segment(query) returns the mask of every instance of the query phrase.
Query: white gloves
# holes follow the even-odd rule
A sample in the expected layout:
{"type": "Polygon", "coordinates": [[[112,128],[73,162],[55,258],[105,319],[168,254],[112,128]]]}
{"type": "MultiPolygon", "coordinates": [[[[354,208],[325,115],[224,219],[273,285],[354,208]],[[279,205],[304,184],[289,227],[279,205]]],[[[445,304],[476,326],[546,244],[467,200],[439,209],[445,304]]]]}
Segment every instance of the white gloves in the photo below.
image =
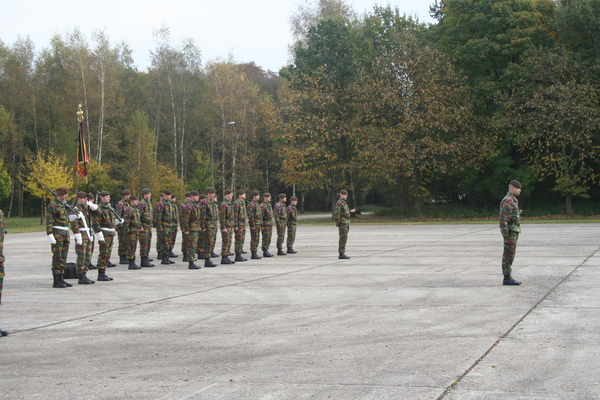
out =
{"type": "Polygon", "coordinates": [[[117,225],[121,225],[123,222],[123,220],[115,219],[114,224],[117,225]]]}
{"type": "Polygon", "coordinates": [[[87,201],[86,204],[92,211],[96,211],[98,209],[98,205],[89,201],[87,201]]]}
{"type": "Polygon", "coordinates": [[[78,219],[80,219],[81,215],[82,214],[70,214],[69,217],[69,221],[72,222],[78,219]]]}
{"type": "Polygon", "coordinates": [[[83,244],[82,235],[81,233],[77,233],[73,235],[76,241],[77,245],[81,245],[83,244]]]}
{"type": "Polygon", "coordinates": [[[51,244],[55,244],[57,243],[55,238],[53,234],[49,234],[48,236],[47,234],[47,237],[51,244]]]}
{"type": "Polygon", "coordinates": [[[105,239],[102,232],[98,232],[94,235],[98,238],[98,242],[104,242],[105,240],[105,239]]]}

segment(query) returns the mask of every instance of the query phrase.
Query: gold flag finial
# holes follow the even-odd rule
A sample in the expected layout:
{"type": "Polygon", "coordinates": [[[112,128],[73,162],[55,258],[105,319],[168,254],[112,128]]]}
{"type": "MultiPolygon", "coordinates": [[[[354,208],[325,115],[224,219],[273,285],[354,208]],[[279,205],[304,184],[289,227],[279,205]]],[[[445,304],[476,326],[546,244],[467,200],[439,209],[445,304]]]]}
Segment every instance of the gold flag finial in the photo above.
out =
{"type": "Polygon", "coordinates": [[[78,105],[77,118],[80,123],[84,121],[84,118],[82,109],[82,105],[80,104],[78,105]]]}

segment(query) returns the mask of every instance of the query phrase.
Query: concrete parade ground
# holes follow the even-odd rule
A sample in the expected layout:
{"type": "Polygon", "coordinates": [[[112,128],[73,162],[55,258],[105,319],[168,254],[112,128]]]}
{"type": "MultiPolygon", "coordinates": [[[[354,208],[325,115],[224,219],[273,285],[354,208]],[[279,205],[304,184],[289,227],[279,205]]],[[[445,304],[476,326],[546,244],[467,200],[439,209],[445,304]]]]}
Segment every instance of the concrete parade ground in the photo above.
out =
{"type": "MultiPolygon", "coordinates": [[[[61,289],[52,288],[50,245],[44,233],[8,234],[5,241],[6,271],[0,316],[0,326],[11,334],[0,338],[0,399],[374,399],[487,399],[600,399],[600,224],[538,224],[523,222],[512,276],[524,283],[520,286],[502,286],[501,266],[502,240],[496,223],[480,225],[351,225],[347,250],[350,260],[338,260],[336,226],[298,226],[296,254],[190,271],[179,256],[174,264],[129,271],[125,264],[106,270],[115,281],[84,285],[61,289]]],[[[68,261],[75,262],[73,239],[68,261]]],[[[115,243],[111,261],[118,261],[115,243]]],[[[180,254],[180,234],[174,252],[180,254]]],[[[275,234],[270,250],[275,253],[275,234]]],[[[95,280],[96,270],[87,274],[95,280]]]]}

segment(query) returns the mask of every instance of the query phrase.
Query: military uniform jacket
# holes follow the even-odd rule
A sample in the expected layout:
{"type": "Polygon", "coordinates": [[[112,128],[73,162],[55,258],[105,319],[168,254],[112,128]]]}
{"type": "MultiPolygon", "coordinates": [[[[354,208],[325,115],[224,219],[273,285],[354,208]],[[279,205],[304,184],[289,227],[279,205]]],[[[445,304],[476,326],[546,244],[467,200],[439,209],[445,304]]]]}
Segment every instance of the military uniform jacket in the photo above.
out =
{"type": "Polygon", "coordinates": [[[287,224],[288,226],[292,226],[297,225],[297,207],[291,204],[286,208],[287,214],[287,224]]]}
{"type": "Polygon", "coordinates": [[[273,216],[273,210],[271,205],[270,202],[264,202],[260,204],[261,214],[261,222],[262,226],[272,226],[274,225],[273,216]]]}
{"type": "Polygon", "coordinates": [[[202,199],[199,205],[200,215],[199,219],[200,221],[200,225],[202,230],[209,229],[216,229],[216,215],[214,212],[213,202],[207,199],[202,199]]]}
{"type": "Polygon", "coordinates": [[[97,213],[90,209],[87,205],[76,204],[74,208],[77,211],[83,213],[83,219],[77,219],[71,222],[71,228],[74,234],[82,234],[83,239],[87,236],[88,239],[92,239],[93,235],[93,219],[92,215],[97,213]]]}
{"type": "Polygon", "coordinates": [[[169,211],[171,222],[171,227],[173,227],[177,230],[179,219],[179,211],[176,202],[170,201],[168,201],[169,205],[170,206],[169,211]]]}
{"type": "Polygon", "coordinates": [[[210,203],[213,211],[214,220],[215,224],[215,227],[219,224],[220,220],[219,212],[219,208],[220,208],[217,202],[213,201],[208,202],[210,203]]]}
{"type": "Polygon", "coordinates": [[[230,228],[233,226],[233,206],[230,200],[225,199],[222,203],[219,210],[219,218],[221,229],[230,228]]]}
{"type": "MultiPolygon", "coordinates": [[[[123,199],[122,199],[116,204],[115,209],[116,212],[119,217],[124,218],[125,214],[128,210],[132,208],[132,207],[127,200],[123,199]]],[[[124,231],[125,229],[124,225],[122,224],[116,227],[118,231],[124,231]]]]}
{"type": "Polygon", "coordinates": [[[153,211],[151,202],[147,199],[143,199],[139,201],[138,207],[140,214],[140,221],[142,226],[145,230],[149,230],[152,226],[153,222],[153,211]]]}
{"type": "Polygon", "coordinates": [[[122,231],[126,233],[131,233],[139,231],[142,225],[141,226],[139,207],[130,206],[129,208],[125,209],[123,217],[124,221],[122,225],[122,231]]]}
{"type": "Polygon", "coordinates": [[[513,232],[520,233],[521,232],[520,223],[520,213],[518,201],[514,195],[509,192],[503,199],[500,204],[499,225],[501,232],[503,236],[508,236],[511,230],[513,232]]]}
{"type": "Polygon", "coordinates": [[[68,217],[69,213],[64,203],[55,198],[48,204],[46,212],[46,233],[47,235],[60,233],[62,235],[69,235],[68,231],[69,229],[69,222],[68,217]]]}
{"type": "Polygon", "coordinates": [[[281,227],[286,225],[287,219],[286,206],[284,202],[280,201],[276,203],[274,210],[274,215],[277,226],[281,227]]]}
{"type": "Polygon", "coordinates": [[[350,223],[350,211],[348,206],[346,200],[340,198],[337,202],[335,206],[334,213],[334,219],[337,226],[350,223]]]}
{"type": "Polygon", "coordinates": [[[249,226],[252,228],[260,227],[262,222],[261,215],[261,209],[259,203],[252,199],[247,206],[248,222],[249,226]]]}
{"type": "Polygon", "coordinates": [[[199,204],[191,201],[181,205],[180,220],[180,226],[182,231],[187,232],[189,231],[194,232],[201,230],[200,219],[200,210],[198,205],[199,204]]]}
{"type": "Polygon", "coordinates": [[[247,211],[245,201],[239,198],[233,203],[233,227],[246,227],[247,211]]]}
{"type": "Polygon", "coordinates": [[[172,206],[170,201],[165,199],[161,199],[154,207],[154,226],[158,229],[163,229],[170,228],[177,225],[177,218],[173,219],[173,214],[172,206]]]}
{"type": "Polygon", "coordinates": [[[104,236],[114,236],[115,228],[114,221],[114,217],[110,209],[110,203],[105,203],[101,202],[97,205],[99,206],[95,213],[92,217],[93,223],[93,228],[94,232],[102,232],[104,236]]]}

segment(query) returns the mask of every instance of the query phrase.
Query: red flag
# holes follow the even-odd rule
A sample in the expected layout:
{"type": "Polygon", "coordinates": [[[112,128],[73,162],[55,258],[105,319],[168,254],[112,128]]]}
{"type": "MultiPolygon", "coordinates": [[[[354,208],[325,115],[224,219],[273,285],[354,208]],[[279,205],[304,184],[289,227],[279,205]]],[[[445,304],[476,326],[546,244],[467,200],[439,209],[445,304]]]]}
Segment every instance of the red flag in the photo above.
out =
{"type": "Polygon", "coordinates": [[[83,113],[81,109],[81,105],[80,105],[77,113],[78,117],[79,127],[79,139],[75,171],[78,176],[83,179],[86,184],[87,182],[87,165],[89,161],[89,155],[85,135],[85,129],[83,113]]]}

